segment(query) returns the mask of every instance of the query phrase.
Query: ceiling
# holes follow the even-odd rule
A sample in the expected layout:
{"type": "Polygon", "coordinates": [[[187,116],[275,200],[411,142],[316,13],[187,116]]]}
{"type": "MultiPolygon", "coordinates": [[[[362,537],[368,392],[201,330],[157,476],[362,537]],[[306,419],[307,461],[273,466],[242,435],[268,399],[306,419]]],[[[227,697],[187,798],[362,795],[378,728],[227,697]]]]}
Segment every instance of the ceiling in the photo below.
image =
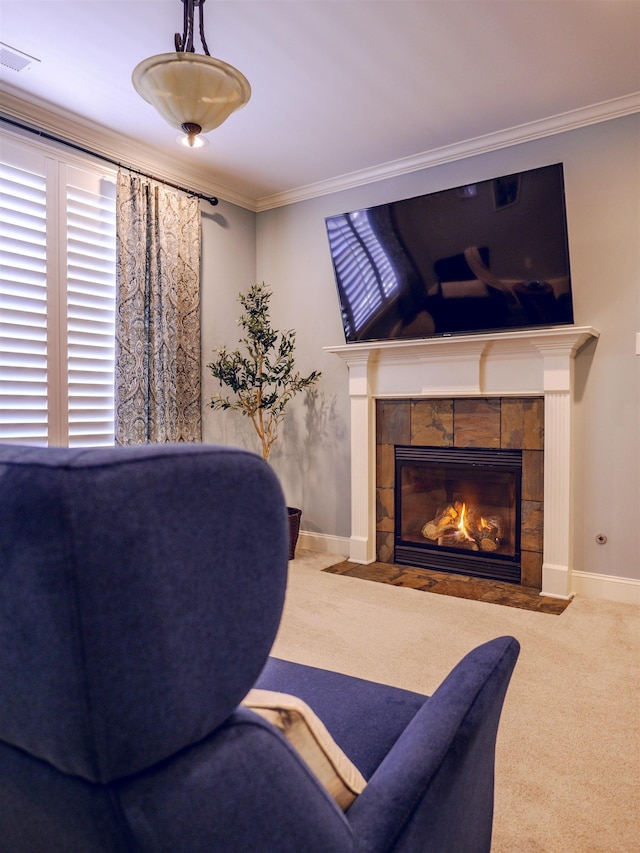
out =
{"type": "MultiPolygon", "coordinates": [[[[70,127],[75,138],[96,142],[98,150],[129,153],[129,164],[155,164],[166,174],[185,175],[228,200],[260,209],[403,170],[408,171],[461,152],[535,136],[640,110],[640,0],[417,0],[209,0],[204,8],[205,35],[211,54],[236,66],[252,83],[252,100],[209,135],[209,146],[193,151],[176,144],[176,133],[133,89],[130,76],[135,64],[150,55],[173,50],[174,33],[183,31],[181,0],[0,0],[0,42],[39,60],[18,71],[0,64],[3,111],[51,128],[70,127]]],[[[196,35],[196,52],[203,52],[196,35]]]]}

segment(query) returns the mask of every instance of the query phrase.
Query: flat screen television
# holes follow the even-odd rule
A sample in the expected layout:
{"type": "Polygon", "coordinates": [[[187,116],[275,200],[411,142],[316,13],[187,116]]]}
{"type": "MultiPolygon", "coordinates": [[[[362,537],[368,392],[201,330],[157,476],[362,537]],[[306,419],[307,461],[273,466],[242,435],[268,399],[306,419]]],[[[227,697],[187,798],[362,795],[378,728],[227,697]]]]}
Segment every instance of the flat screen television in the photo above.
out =
{"type": "Polygon", "coordinates": [[[574,323],[562,164],[555,164],[326,218],[326,226],[346,341],[376,341],[512,330],[574,323]]]}

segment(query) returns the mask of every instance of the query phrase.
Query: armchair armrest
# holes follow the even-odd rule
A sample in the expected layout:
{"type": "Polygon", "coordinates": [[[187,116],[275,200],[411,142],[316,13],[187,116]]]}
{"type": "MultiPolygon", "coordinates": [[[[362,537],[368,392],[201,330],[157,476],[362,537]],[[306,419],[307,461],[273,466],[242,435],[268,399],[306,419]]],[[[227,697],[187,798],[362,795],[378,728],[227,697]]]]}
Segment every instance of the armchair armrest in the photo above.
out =
{"type": "Polygon", "coordinates": [[[377,853],[384,851],[419,851],[423,853],[490,853],[493,816],[495,740],[503,701],[519,651],[519,643],[513,637],[503,637],[491,641],[473,650],[460,662],[416,715],[372,776],[367,786],[347,812],[356,840],[356,850],[377,853]]]}

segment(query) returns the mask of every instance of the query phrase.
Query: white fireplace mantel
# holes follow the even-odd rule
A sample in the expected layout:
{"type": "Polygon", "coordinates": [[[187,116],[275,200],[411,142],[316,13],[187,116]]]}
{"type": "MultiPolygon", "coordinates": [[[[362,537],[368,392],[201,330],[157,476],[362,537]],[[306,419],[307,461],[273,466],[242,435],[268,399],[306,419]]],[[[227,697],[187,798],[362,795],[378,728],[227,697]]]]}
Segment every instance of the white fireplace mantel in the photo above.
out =
{"type": "Polygon", "coordinates": [[[542,594],[562,598],[571,597],[571,489],[572,479],[571,448],[571,419],[573,400],[573,367],[575,355],[587,341],[598,337],[599,333],[591,327],[564,326],[552,328],[415,340],[355,343],[324,349],[343,359],[348,367],[351,404],[351,454],[352,526],[350,544],[350,560],[368,564],[376,559],[375,481],[376,447],[375,400],[379,398],[544,396],[545,406],[543,569],[542,594]]]}

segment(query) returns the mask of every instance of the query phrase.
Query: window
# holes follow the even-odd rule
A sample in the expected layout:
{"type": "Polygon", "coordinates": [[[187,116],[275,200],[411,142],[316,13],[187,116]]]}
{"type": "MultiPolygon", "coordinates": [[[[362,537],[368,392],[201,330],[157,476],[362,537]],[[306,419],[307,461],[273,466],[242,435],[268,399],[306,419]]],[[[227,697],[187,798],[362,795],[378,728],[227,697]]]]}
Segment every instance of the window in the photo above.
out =
{"type": "Polygon", "coordinates": [[[115,171],[67,157],[52,149],[3,136],[0,151],[0,442],[38,445],[77,446],[113,445],[114,438],[115,209],[115,171]]]}

